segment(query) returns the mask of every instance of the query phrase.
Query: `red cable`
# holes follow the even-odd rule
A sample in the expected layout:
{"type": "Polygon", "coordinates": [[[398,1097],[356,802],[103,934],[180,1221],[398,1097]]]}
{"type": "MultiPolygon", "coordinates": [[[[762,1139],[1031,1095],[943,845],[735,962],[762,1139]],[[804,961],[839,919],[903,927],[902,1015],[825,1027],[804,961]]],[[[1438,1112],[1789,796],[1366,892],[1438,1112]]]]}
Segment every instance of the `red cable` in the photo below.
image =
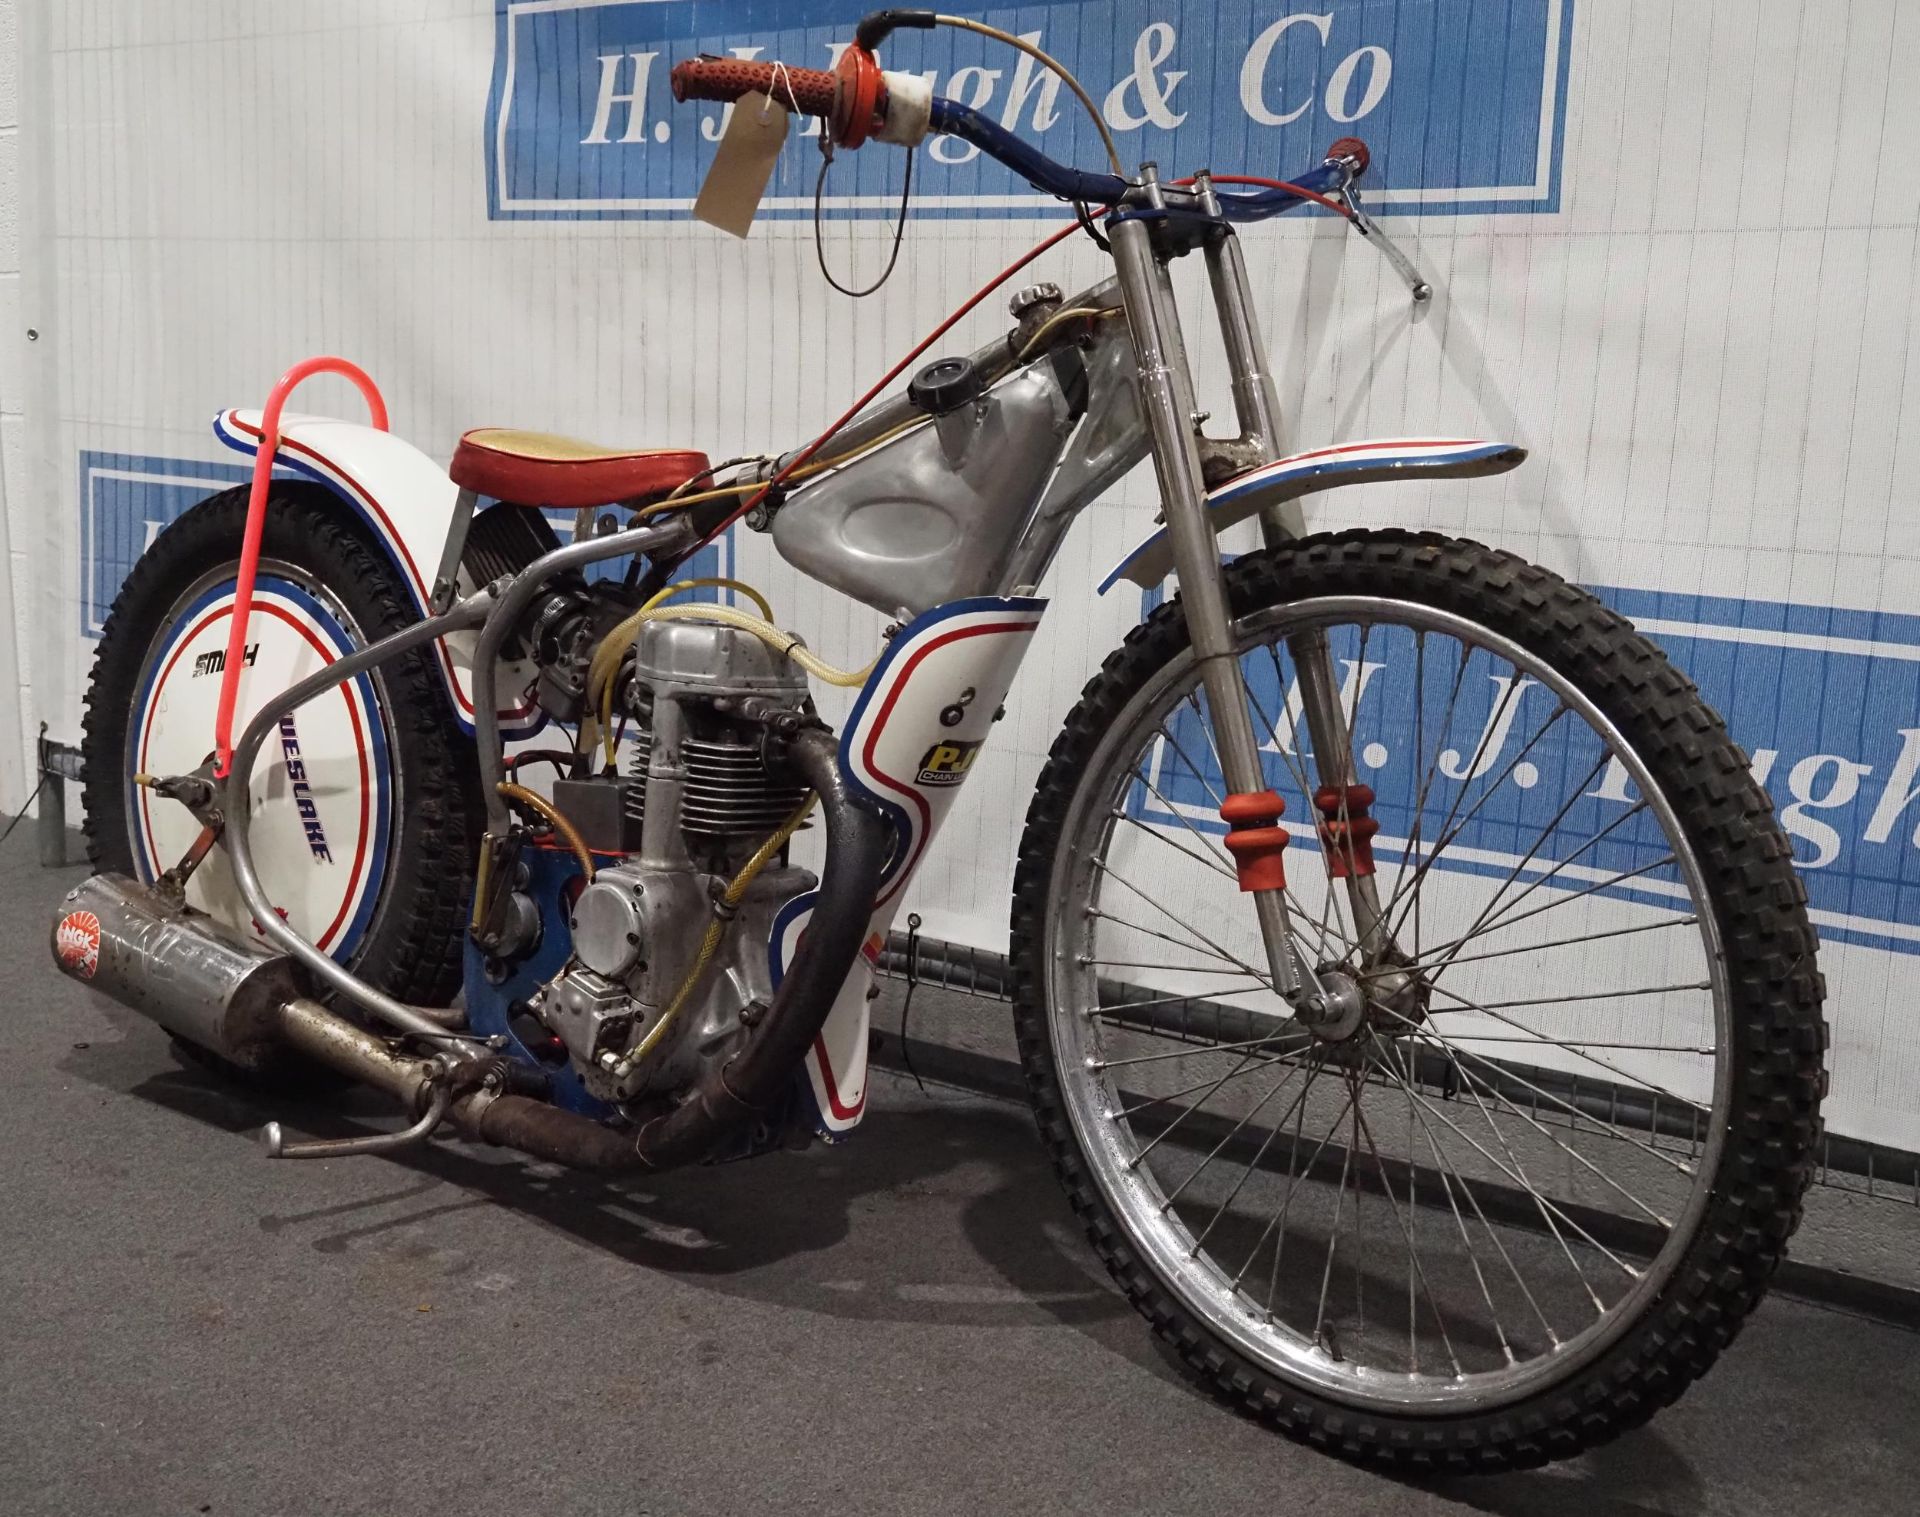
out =
{"type": "MultiPolygon", "coordinates": [[[[761,488],[705,535],[685,557],[708,545],[767,498],[775,488],[818,453],[823,446],[862,411],[914,361],[1002,284],[1045,252],[1081,229],[1077,219],[1042,241],[983,286],[911,350],[823,432],[796,455],[761,488]]],[[[1350,220],[1353,212],[1336,201],[1291,182],[1249,176],[1215,175],[1212,182],[1278,189],[1324,206],[1350,220]]],[[[1173,182],[1181,187],[1193,184],[1192,178],[1173,182]]]]}
{"type": "MultiPolygon", "coordinates": [[[[1284,191],[1303,199],[1312,201],[1350,220],[1354,218],[1350,208],[1328,197],[1291,182],[1253,176],[1235,175],[1212,175],[1212,183],[1253,186],[1284,191]]],[[[1191,177],[1173,182],[1178,186],[1185,187],[1196,182],[1191,177]]]]}
{"type": "Polygon", "coordinates": [[[840,417],[776,473],[759,492],[750,497],[701,539],[688,555],[711,542],[760,503],[795,470],[812,458],[828,441],[860,413],[916,359],[1007,280],[1058,243],[1082,230],[1076,220],[1054,233],[996,275],[914,347],[851,406],[840,417]]]}

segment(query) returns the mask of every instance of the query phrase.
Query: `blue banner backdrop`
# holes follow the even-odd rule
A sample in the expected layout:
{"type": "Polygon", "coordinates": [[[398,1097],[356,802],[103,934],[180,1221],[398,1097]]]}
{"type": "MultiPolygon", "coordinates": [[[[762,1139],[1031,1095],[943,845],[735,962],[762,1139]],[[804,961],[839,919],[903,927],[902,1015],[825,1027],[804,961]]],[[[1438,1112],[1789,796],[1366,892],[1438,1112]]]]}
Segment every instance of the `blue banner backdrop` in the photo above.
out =
{"type": "MultiPolygon", "coordinates": [[[[1558,208],[1572,0],[1043,0],[970,13],[1043,46],[1083,79],[1131,165],[1150,158],[1167,170],[1294,174],[1318,163],[1331,140],[1356,134],[1371,145],[1370,200],[1400,213],[1552,212],[1558,208]]],[[[622,218],[686,215],[719,142],[726,106],[674,103],[668,77],[673,63],[705,52],[829,68],[869,5],[817,0],[497,0],[497,40],[485,146],[491,218],[622,218]]],[[[882,50],[885,67],[928,75],[937,91],[976,108],[1060,160],[1092,169],[1106,166],[1096,133],[1074,97],[1032,59],[973,33],[898,32],[882,50]]],[[[921,149],[914,206],[923,213],[975,216],[1055,215],[1060,207],[963,142],[935,138],[921,149]]],[[[897,150],[843,154],[828,176],[827,210],[835,216],[890,215],[897,207],[901,169],[897,150]]],[[[763,208],[769,214],[811,213],[819,125],[804,121],[781,156],[763,208]]]]}
{"type": "MultiPolygon", "coordinates": [[[[1725,718],[1782,816],[1821,937],[1920,955],[1920,717],[1920,618],[1766,601],[1589,586],[1657,643],[1725,718]]],[[[1360,778],[1377,792],[1381,857],[1396,869],[1408,837],[1456,834],[1437,867],[1503,875],[1525,857],[1530,878],[1564,865],[1555,879],[1580,890],[1620,877],[1602,893],[1681,909],[1686,897],[1651,814],[1633,811],[1639,792],[1590,732],[1550,722],[1552,695],[1476,653],[1453,693],[1453,667],[1422,666],[1409,633],[1378,630],[1363,648],[1352,628],[1331,633],[1353,729],[1360,778]]],[[[1157,795],[1137,785],[1127,801],[1136,816],[1221,833],[1216,797],[1223,787],[1195,711],[1184,707],[1155,780],[1157,795]]],[[[1311,815],[1294,772],[1312,773],[1293,671],[1249,660],[1250,694],[1267,729],[1267,778],[1296,816],[1311,815]]],[[[1309,825],[1291,828],[1300,850],[1317,846],[1309,825]]],[[[1160,591],[1143,596],[1143,612],[1159,602],[1160,591]]]]}

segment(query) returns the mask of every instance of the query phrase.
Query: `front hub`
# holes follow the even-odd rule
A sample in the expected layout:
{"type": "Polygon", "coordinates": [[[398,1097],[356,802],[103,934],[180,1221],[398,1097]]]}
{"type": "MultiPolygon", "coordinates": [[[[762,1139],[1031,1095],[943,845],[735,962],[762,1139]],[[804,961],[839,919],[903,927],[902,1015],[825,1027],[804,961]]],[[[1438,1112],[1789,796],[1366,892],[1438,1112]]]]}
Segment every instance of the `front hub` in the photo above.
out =
{"type": "Polygon", "coordinates": [[[1357,982],[1345,968],[1322,964],[1316,972],[1318,990],[1309,989],[1294,1008],[1296,1017],[1316,1038],[1329,1043],[1342,1042],[1352,1037],[1367,1019],[1367,1002],[1357,982]]]}

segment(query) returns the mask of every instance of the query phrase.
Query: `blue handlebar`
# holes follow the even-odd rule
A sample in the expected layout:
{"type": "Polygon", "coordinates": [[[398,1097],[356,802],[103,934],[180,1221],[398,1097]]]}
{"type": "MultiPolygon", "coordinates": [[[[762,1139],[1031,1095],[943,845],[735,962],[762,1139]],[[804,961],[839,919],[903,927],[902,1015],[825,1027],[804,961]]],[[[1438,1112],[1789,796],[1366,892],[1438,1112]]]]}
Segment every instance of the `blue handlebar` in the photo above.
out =
{"type": "Polygon", "coordinates": [[[1107,206],[1116,203],[1129,187],[1126,181],[1109,173],[1088,173],[1062,165],[970,107],[942,96],[932,101],[931,130],[968,141],[1036,187],[1063,199],[1107,206]]]}
{"type": "MultiPolygon", "coordinates": [[[[932,131],[968,141],[1037,188],[1066,200],[1105,206],[1117,204],[1131,187],[1126,180],[1112,174],[1081,171],[1057,162],[972,108],[948,98],[934,97],[930,123],[932,131]]],[[[1228,221],[1247,222],[1262,220],[1307,202],[1285,191],[1265,190],[1248,194],[1219,194],[1223,213],[1228,221]]],[[[1319,194],[1344,189],[1350,181],[1349,171],[1340,163],[1328,161],[1290,181],[1319,194]]]]}
{"type": "MultiPolygon", "coordinates": [[[[1286,191],[1267,189],[1245,194],[1217,193],[1226,219],[1230,221],[1259,221],[1309,202],[1286,191]]],[[[1353,178],[1343,163],[1327,161],[1305,173],[1290,176],[1288,181],[1318,194],[1328,195],[1346,189],[1353,178]]]]}

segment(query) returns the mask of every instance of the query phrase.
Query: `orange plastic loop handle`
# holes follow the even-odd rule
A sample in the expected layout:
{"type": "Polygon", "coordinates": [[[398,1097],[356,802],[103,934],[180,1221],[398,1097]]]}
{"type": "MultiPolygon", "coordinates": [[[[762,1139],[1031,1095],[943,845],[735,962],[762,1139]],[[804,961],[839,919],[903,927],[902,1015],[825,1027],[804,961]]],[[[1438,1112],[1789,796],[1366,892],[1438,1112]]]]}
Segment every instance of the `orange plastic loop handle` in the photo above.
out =
{"type": "Polygon", "coordinates": [[[225,779],[231,766],[233,721],[242,671],[264,528],[265,511],[275,458],[280,442],[280,420],[288,397],[304,380],[321,373],[335,373],[354,383],[367,403],[372,426],[383,432],[390,429],[384,398],[370,376],[358,366],[338,356],[318,356],[303,361],[287,371],[270,392],[262,417],[261,435],[255,459],[224,668],[216,716],[215,777],[225,779]]]}

